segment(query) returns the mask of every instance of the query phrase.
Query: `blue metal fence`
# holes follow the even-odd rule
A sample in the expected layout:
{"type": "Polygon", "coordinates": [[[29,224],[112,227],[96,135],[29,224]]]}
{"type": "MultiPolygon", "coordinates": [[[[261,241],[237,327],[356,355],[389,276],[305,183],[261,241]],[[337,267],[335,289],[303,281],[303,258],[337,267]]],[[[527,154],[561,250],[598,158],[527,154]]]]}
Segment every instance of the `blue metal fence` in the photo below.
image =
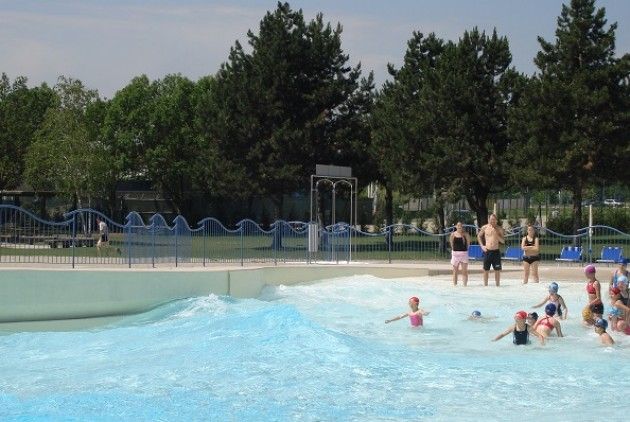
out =
{"type": "MultiPolygon", "coordinates": [[[[344,223],[318,228],[316,224],[296,221],[276,221],[267,229],[249,219],[238,222],[232,230],[213,218],[204,218],[193,229],[182,216],[176,217],[170,225],[160,214],[154,214],[146,224],[137,212],[129,213],[123,224],[114,221],[96,210],[80,209],[65,214],[62,221],[47,221],[22,208],[10,205],[0,205],[0,263],[38,263],[76,265],[90,264],[137,265],[207,265],[215,263],[283,263],[346,262],[445,261],[450,258],[448,239],[454,228],[448,228],[442,233],[431,233],[410,225],[391,225],[378,232],[366,232],[344,223]],[[109,242],[98,248],[99,229],[96,218],[105,222],[109,232],[109,242]]],[[[541,227],[537,227],[540,238],[542,260],[553,261],[560,257],[563,247],[578,247],[581,252],[580,262],[611,262],[630,256],[630,235],[607,226],[592,226],[580,230],[577,235],[566,235],[541,227]]],[[[516,227],[506,231],[506,246],[518,250],[526,228],[516,227]]],[[[465,229],[476,243],[477,227],[466,224],[465,229]]]]}

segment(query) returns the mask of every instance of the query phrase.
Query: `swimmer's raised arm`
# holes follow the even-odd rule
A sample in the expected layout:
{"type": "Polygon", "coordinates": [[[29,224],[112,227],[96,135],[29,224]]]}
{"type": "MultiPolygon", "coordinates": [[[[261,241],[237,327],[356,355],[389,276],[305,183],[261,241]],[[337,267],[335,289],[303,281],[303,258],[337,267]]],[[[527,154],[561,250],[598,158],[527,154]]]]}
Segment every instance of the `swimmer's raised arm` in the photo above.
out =
{"type": "Polygon", "coordinates": [[[497,341],[514,331],[515,327],[515,324],[512,325],[502,333],[496,336],[492,341],[497,341]]]}
{"type": "Polygon", "coordinates": [[[537,304],[532,306],[532,308],[538,308],[545,304],[548,301],[549,297],[550,296],[546,296],[541,302],[537,304]]]}
{"type": "Polygon", "coordinates": [[[386,325],[388,323],[402,319],[408,316],[408,313],[405,313],[398,316],[392,318],[385,321],[386,325]]]}

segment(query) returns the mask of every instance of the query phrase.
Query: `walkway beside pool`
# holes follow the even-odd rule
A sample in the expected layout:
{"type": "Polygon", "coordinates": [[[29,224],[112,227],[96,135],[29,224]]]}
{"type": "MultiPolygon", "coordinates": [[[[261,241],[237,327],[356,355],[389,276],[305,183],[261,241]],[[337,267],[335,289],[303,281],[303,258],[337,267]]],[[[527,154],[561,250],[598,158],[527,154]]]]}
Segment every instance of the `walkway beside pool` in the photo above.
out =
{"type": "MultiPolygon", "coordinates": [[[[130,269],[127,265],[113,264],[84,264],[78,265],[73,269],[66,264],[8,263],[0,265],[0,270],[31,269],[49,271],[131,271],[179,272],[229,271],[248,270],[262,268],[313,268],[344,269],[339,272],[347,273],[350,268],[362,269],[359,273],[364,273],[366,268],[378,268],[386,272],[390,268],[394,274],[399,270],[412,273],[415,268],[419,276],[431,276],[448,275],[453,272],[450,263],[443,261],[432,261],[412,262],[404,261],[388,263],[384,262],[373,261],[371,262],[361,262],[339,263],[321,262],[308,264],[302,263],[279,263],[275,265],[271,263],[246,263],[242,266],[238,263],[208,263],[204,266],[197,263],[191,264],[181,263],[176,267],[173,263],[159,264],[154,267],[148,264],[133,264],[130,269]]],[[[585,280],[582,269],[585,264],[547,263],[543,262],[539,267],[539,271],[541,282],[550,282],[556,280],[581,282],[585,280]]],[[[521,264],[503,262],[503,276],[507,278],[517,278],[521,276],[523,271],[521,264]]],[[[605,282],[610,278],[610,274],[616,269],[617,265],[596,264],[600,281],[605,282]]],[[[474,280],[476,276],[483,273],[481,263],[470,263],[469,268],[470,279],[474,280]]],[[[493,279],[492,270],[489,278],[493,279]]]]}

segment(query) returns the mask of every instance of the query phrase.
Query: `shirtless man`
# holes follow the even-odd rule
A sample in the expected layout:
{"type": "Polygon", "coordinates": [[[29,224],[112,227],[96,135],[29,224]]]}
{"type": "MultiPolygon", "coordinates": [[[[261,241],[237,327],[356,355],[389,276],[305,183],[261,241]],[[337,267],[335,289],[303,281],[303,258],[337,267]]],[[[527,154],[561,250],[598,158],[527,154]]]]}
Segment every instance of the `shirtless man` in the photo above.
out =
{"type": "Polygon", "coordinates": [[[504,233],[503,228],[497,225],[497,218],[495,214],[491,214],[487,224],[480,228],[477,236],[479,245],[480,245],[484,253],[483,268],[484,271],[483,276],[484,286],[488,286],[488,280],[490,267],[492,266],[494,270],[495,280],[496,286],[500,286],[501,257],[500,244],[504,244],[504,233]]]}

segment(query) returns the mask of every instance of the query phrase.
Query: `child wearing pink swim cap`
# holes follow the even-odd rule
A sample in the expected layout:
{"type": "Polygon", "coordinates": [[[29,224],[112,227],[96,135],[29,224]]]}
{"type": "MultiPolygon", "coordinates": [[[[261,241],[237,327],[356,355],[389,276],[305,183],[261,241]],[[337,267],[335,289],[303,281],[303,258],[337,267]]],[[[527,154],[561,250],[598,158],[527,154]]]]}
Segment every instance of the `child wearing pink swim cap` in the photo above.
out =
{"type": "Polygon", "coordinates": [[[411,327],[423,327],[423,315],[429,315],[430,312],[422,310],[419,306],[420,299],[414,296],[409,299],[408,303],[411,310],[398,316],[392,318],[385,321],[386,324],[409,316],[411,327]]]}
{"type": "Polygon", "coordinates": [[[584,272],[587,279],[586,290],[588,298],[588,302],[582,311],[583,321],[586,325],[592,326],[597,319],[602,317],[603,311],[603,307],[600,282],[596,279],[596,269],[594,265],[590,264],[584,267],[584,272]]]}

